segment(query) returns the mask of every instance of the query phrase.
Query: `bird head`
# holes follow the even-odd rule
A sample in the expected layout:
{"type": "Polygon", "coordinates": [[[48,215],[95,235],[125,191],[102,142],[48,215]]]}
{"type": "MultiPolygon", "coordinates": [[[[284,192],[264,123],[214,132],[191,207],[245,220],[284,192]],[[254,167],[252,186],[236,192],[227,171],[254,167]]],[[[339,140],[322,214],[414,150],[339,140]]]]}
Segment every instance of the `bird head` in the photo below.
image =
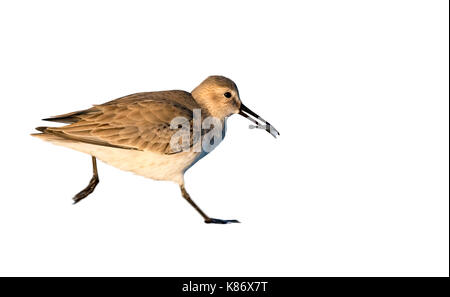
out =
{"type": "Polygon", "coordinates": [[[212,116],[221,119],[221,120],[234,114],[239,114],[247,118],[256,125],[251,128],[260,128],[265,130],[275,137],[279,135],[279,133],[276,129],[263,119],[244,105],[240,98],[237,86],[232,80],[222,76],[210,76],[201,83],[201,84],[194,89],[191,93],[194,98],[200,105],[205,107],[212,116]]]}

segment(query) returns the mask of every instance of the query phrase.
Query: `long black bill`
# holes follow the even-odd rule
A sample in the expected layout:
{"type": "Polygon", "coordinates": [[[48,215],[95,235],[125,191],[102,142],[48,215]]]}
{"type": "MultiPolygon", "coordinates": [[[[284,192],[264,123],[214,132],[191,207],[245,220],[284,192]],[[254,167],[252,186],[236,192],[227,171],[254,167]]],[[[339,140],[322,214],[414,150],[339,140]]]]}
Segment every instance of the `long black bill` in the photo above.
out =
{"type": "Polygon", "coordinates": [[[240,115],[245,117],[255,124],[256,126],[251,125],[248,127],[253,128],[263,129],[270,133],[270,134],[276,138],[276,137],[281,134],[269,123],[255,113],[251,110],[241,103],[241,105],[239,113],[240,115]]]}

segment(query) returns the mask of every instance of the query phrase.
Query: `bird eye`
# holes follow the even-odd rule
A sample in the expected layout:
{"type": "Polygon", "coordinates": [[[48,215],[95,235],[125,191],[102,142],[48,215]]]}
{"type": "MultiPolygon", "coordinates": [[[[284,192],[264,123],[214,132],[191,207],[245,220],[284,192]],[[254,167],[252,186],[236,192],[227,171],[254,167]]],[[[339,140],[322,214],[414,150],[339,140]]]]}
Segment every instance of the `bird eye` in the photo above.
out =
{"type": "Polygon", "coordinates": [[[224,92],[224,96],[227,98],[231,98],[232,94],[230,92],[226,92],[225,94],[224,92]]]}

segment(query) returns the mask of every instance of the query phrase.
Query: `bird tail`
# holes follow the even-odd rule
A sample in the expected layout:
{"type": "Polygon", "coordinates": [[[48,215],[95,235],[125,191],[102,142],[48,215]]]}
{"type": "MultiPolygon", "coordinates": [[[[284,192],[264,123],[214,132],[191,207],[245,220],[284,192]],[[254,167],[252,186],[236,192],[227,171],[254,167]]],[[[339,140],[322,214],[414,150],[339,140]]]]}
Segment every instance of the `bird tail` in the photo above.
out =
{"type": "Polygon", "coordinates": [[[60,115],[54,116],[47,118],[41,120],[48,121],[64,123],[74,123],[80,120],[80,116],[85,114],[88,113],[93,110],[92,108],[90,109],[82,110],[68,113],[60,115]]]}

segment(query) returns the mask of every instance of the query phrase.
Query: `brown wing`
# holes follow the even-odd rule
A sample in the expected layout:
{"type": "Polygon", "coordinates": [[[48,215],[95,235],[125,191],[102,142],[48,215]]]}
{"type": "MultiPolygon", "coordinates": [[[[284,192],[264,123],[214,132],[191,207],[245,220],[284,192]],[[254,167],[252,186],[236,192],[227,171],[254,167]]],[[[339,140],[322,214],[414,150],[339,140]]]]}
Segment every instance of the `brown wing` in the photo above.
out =
{"type": "MultiPolygon", "coordinates": [[[[183,97],[190,93],[178,91],[168,91],[165,92],[139,93],[114,100],[101,105],[97,105],[90,109],[46,119],[61,122],[72,123],[63,127],[51,128],[45,128],[45,133],[50,133],[67,139],[94,144],[121,148],[156,152],[166,154],[176,153],[170,148],[170,140],[177,130],[169,128],[171,121],[176,117],[183,117],[189,124],[191,130],[193,117],[192,108],[199,108],[191,97],[187,99],[183,97]]],[[[192,146],[192,137],[190,137],[190,146],[192,146]]]]}

